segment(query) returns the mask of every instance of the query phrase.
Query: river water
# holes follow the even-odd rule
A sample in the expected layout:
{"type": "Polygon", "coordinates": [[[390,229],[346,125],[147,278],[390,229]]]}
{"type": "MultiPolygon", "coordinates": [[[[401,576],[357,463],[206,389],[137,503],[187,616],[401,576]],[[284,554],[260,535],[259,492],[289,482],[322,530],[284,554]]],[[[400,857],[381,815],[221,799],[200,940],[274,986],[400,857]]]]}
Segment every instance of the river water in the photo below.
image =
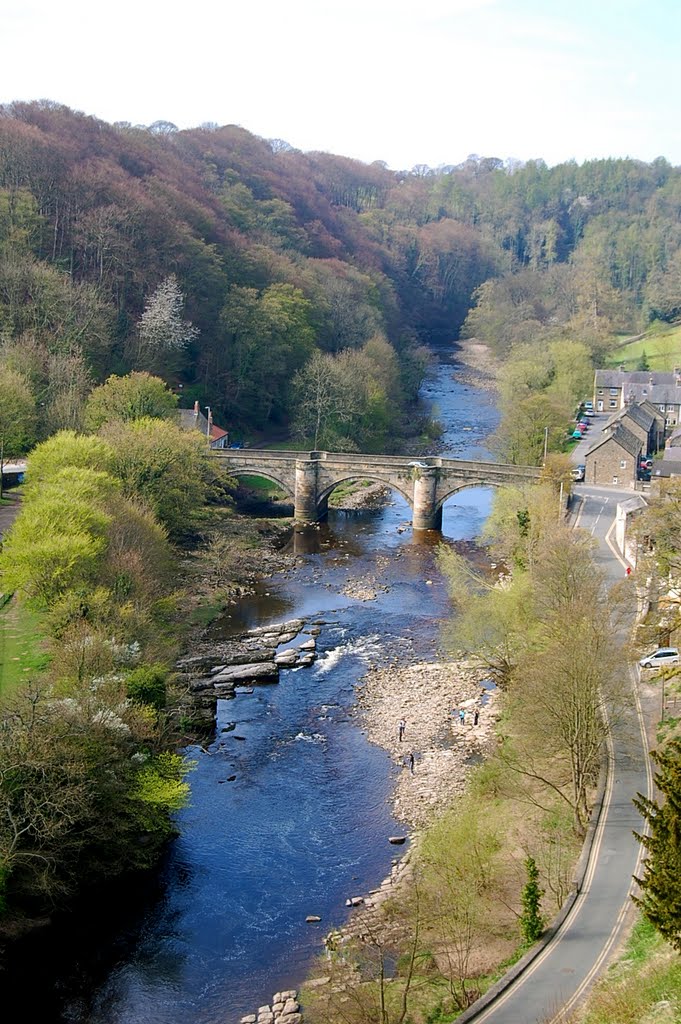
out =
{"type": "MultiPolygon", "coordinates": [[[[381,512],[331,513],[327,526],[293,535],[297,567],[270,579],[211,628],[216,637],[290,617],[322,622],[317,661],[310,669],[282,670],[280,682],[219,703],[216,739],[209,747],[192,749],[191,804],[177,816],[180,836],[172,845],[155,885],[124,889],[93,914],[81,913],[56,950],[48,937],[41,953],[33,943],[29,984],[20,963],[13,966],[24,1006],[28,991],[35,992],[34,1015],[44,1023],[63,1021],[103,1024],[231,1024],[269,1000],[275,990],[298,986],[321,947],[322,936],[346,919],[345,899],[376,887],[388,873],[395,851],[386,838],[404,830],[389,814],[389,797],[397,769],[384,752],[368,743],[358,721],[350,715],[355,689],[370,663],[436,656],[441,624],[448,613],[447,591],[435,565],[435,549],[440,537],[429,533],[416,540],[405,526],[412,512],[397,493],[381,512]],[[363,602],[343,594],[350,579],[367,579],[379,593],[376,600],[363,602]],[[320,915],[321,924],[305,924],[308,914],[320,915]]],[[[444,358],[422,392],[443,425],[442,452],[457,458],[489,458],[483,442],[498,421],[492,393],[456,381],[453,365],[444,358]]],[[[491,491],[481,488],[457,493],[444,507],[443,534],[449,540],[475,539],[490,509],[491,491]]]]}

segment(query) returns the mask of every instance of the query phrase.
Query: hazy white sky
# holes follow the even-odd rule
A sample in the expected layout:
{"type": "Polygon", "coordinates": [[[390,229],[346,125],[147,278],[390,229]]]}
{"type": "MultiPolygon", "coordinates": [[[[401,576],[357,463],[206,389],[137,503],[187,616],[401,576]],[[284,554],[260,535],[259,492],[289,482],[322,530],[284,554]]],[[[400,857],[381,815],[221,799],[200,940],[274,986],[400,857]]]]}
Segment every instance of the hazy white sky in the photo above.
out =
{"type": "Polygon", "coordinates": [[[458,163],[469,154],[525,159],[542,156],[548,163],[602,156],[630,156],[649,161],[660,155],[681,165],[681,4],[676,0],[336,0],[163,0],[116,0],[111,4],[81,0],[0,0],[2,35],[0,100],[49,98],[109,121],[121,120],[147,124],[162,118],[185,128],[208,121],[239,124],[259,136],[283,138],[302,150],[325,150],[369,161],[384,160],[393,168],[458,163]]]}

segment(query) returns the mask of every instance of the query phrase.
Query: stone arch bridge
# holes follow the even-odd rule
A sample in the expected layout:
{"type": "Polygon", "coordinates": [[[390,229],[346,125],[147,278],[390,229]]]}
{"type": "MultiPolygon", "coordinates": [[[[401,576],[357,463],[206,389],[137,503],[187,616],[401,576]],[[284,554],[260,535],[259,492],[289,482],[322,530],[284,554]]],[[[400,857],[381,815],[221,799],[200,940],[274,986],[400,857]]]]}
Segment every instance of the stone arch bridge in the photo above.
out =
{"type": "Polygon", "coordinates": [[[443,503],[452,494],[466,487],[537,482],[541,472],[539,468],[432,457],[416,459],[378,455],[338,454],[321,451],[302,452],[249,449],[214,449],[209,455],[219,460],[233,477],[256,475],[272,480],[293,500],[295,521],[305,524],[317,523],[327,515],[329,494],[342,482],[352,480],[368,480],[381,483],[399,492],[411,504],[413,529],[436,530],[441,528],[443,503]]]}

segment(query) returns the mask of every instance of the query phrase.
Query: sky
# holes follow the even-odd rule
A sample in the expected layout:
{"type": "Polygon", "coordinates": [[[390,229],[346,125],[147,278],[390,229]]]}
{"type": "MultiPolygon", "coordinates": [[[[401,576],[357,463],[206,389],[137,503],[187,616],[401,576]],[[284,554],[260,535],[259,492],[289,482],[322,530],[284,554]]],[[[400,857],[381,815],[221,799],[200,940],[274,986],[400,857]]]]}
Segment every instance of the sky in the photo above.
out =
{"type": "Polygon", "coordinates": [[[284,139],[297,149],[333,152],[367,161],[382,160],[394,169],[457,164],[470,154],[520,160],[543,158],[548,164],[616,155],[651,161],[660,155],[681,166],[681,4],[676,0],[271,0],[118,0],[111,4],[88,0],[0,0],[2,55],[0,63],[0,102],[48,98],[108,121],[148,124],[165,119],[184,129],[206,123],[237,124],[262,137],[284,139]]]}

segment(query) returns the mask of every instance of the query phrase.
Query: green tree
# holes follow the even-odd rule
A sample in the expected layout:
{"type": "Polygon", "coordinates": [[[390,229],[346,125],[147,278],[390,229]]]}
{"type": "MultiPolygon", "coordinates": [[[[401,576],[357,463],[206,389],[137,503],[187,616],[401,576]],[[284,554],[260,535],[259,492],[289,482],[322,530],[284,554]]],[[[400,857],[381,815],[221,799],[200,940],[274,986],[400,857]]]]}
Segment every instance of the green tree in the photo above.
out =
{"type": "Polygon", "coordinates": [[[446,630],[447,645],[452,651],[465,654],[480,660],[500,687],[507,688],[510,684],[523,653],[536,645],[536,629],[532,614],[531,587],[529,576],[519,570],[512,580],[496,585],[473,570],[465,558],[449,548],[442,546],[438,554],[438,562],[446,579],[451,599],[456,612],[446,630]]]}
{"type": "Polygon", "coordinates": [[[172,540],[179,540],[192,530],[203,510],[213,469],[206,456],[204,439],[195,431],[185,431],[168,421],[144,417],[129,422],[113,421],[102,427],[102,436],[113,451],[110,472],[121,481],[124,496],[144,501],[167,530],[172,540]]]}
{"type": "Polygon", "coordinates": [[[69,590],[94,585],[107,542],[106,530],[111,518],[105,507],[107,498],[116,490],[117,482],[108,474],[83,468],[69,467],[59,471],[25,502],[19,515],[4,540],[0,566],[5,589],[20,590],[34,607],[47,610],[69,590]]]}
{"type": "Polygon", "coordinates": [[[664,799],[663,802],[649,799],[639,793],[634,803],[648,825],[648,834],[634,833],[646,851],[643,876],[637,879],[642,895],[632,897],[647,918],[676,951],[681,953],[681,890],[679,886],[681,875],[681,740],[674,738],[662,748],[650,753],[656,765],[655,784],[664,799]]]}
{"type": "Polygon", "coordinates": [[[534,858],[528,856],[525,861],[527,880],[521,895],[522,911],[520,922],[521,931],[524,941],[528,944],[534,943],[541,935],[544,925],[544,920],[540,910],[543,891],[538,884],[539,872],[534,858]]]}
{"type": "Polygon", "coordinates": [[[27,493],[36,492],[65,468],[78,468],[106,472],[110,470],[114,453],[110,445],[100,437],[82,435],[70,430],[63,430],[34,448],[32,452],[27,474],[27,493]]]}
{"type": "Polygon", "coordinates": [[[144,417],[167,418],[172,414],[177,405],[177,398],[168,388],[162,379],[145,372],[133,372],[123,377],[114,375],[110,376],[105,383],[92,391],[87,402],[85,414],[86,424],[90,430],[98,430],[103,424],[112,420],[121,420],[126,422],[144,417]]]}
{"type": "Polygon", "coordinates": [[[36,420],[36,411],[35,400],[27,381],[23,376],[11,368],[0,366],[0,500],[2,496],[2,473],[4,464],[7,460],[24,454],[35,440],[36,420]]]}

